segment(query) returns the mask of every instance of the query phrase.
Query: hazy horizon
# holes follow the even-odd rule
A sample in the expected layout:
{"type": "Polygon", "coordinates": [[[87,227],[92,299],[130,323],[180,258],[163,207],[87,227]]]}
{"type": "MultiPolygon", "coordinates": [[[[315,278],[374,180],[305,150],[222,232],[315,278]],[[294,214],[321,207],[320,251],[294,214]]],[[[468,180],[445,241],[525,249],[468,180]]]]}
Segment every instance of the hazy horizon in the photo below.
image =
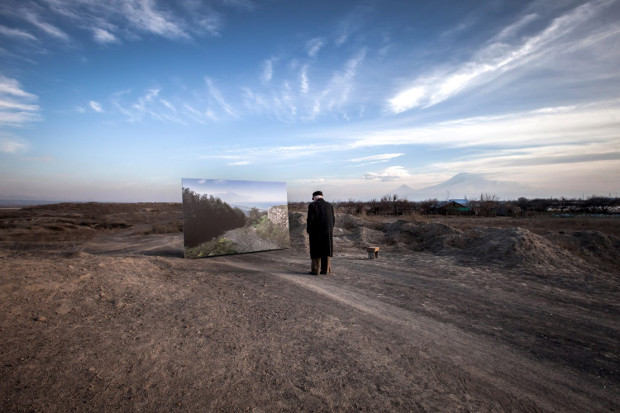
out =
{"type": "MultiPolygon", "coordinates": [[[[328,198],[332,202],[357,201],[363,202],[389,195],[398,195],[400,199],[417,202],[433,199],[441,200],[456,199],[464,199],[475,200],[484,195],[493,195],[503,201],[515,201],[519,198],[536,199],[576,199],[580,200],[598,197],[618,198],[618,193],[596,194],[589,194],[583,193],[577,196],[535,195],[529,195],[519,192],[520,185],[513,187],[509,184],[507,188],[502,181],[487,181],[483,176],[461,173],[442,183],[426,188],[413,189],[404,184],[387,192],[355,198],[328,198]],[[468,188],[475,184],[482,185],[473,190],[468,188]],[[505,195],[511,191],[513,195],[505,195]]],[[[180,189],[189,188],[202,195],[211,195],[233,205],[247,207],[261,204],[261,208],[266,205],[270,206],[295,202],[311,202],[311,199],[291,199],[287,193],[287,200],[271,201],[265,202],[254,197],[247,197],[249,187],[256,184],[256,195],[263,199],[264,194],[269,193],[270,189],[263,193],[261,187],[266,188],[271,186],[274,191],[278,192],[278,197],[282,198],[286,186],[285,182],[236,181],[184,178],[180,189]],[[208,187],[209,182],[220,182],[227,189],[214,191],[214,187],[208,187]],[[240,191],[231,191],[230,183],[240,191]]],[[[62,199],[54,200],[0,198],[0,205],[11,206],[37,205],[60,202],[121,202],[182,202],[182,199],[170,201],[152,200],[137,200],[133,201],[105,200],[99,201],[62,199]]]]}
{"type": "MultiPolygon", "coordinates": [[[[441,1],[272,1],[196,2],[192,0],[100,3],[95,1],[5,0],[0,11],[0,199],[115,202],[181,202],[179,179],[185,176],[207,176],[215,179],[286,182],[289,201],[307,201],[318,188],[331,200],[380,198],[405,184],[416,192],[440,185],[463,172],[502,184],[528,198],[610,196],[620,192],[620,71],[620,0],[521,1],[517,2],[441,1]]],[[[465,195],[445,189],[455,199],[465,195]]]]}

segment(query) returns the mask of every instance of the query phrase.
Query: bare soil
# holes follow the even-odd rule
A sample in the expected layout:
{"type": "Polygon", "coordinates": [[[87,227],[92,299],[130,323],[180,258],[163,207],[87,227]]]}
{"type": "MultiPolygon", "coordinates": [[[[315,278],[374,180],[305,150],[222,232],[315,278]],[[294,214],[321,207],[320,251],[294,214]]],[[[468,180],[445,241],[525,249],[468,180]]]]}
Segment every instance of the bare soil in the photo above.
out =
{"type": "Polygon", "coordinates": [[[310,276],[304,213],[294,212],[289,215],[291,249],[193,260],[183,259],[182,214],[180,204],[63,204],[0,211],[0,411],[414,411],[489,412],[506,411],[607,412],[620,410],[620,282],[620,218],[578,220],[541,217],[512,221],[503,218],[405,219],[337,216],[332,276],[310,276]],[[368,260],[365,246],[380,246],[379,260],[368,260]]]}

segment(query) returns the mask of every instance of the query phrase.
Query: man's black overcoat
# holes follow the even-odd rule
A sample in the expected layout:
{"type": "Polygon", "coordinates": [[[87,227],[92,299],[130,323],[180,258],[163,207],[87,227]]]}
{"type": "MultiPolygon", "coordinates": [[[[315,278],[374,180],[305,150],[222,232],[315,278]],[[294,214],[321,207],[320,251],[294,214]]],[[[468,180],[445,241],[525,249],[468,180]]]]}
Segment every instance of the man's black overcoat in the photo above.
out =
{"type": "Polygon", "coordinates": [[[333,256],[333,230],[335,219],[333,206],[328,202],[321,198],[308,205],[307,228],[307,233],[309,234],[310,248],[310,252],[311,258],[319,258],[322,256],[333,256]]]}

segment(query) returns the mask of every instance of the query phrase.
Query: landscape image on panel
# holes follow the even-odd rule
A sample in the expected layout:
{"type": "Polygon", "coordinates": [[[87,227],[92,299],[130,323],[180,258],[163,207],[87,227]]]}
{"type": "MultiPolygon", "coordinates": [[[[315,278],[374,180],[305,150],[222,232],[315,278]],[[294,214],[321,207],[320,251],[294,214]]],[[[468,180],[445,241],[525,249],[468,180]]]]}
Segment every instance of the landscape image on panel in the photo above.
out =
{"type": "Polygon", "coordinates": [[[231,180],[199,179],[184,179],[182,181],[182,189],[184,228],[184,254],[186,258],[196,258],[290,248],[286,183],[231,180]]]}

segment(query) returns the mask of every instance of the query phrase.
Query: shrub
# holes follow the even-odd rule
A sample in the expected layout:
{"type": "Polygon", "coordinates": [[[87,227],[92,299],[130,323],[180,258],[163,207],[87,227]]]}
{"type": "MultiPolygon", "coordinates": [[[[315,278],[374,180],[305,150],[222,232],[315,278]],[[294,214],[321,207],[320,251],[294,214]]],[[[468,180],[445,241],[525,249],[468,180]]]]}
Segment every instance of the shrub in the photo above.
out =
{"type": "Polygon", "coordinates": [[[186,258],[204,258],[210,256],[221,255],[236,254],[237,252],[234,248],[234,242],[230,240],[223,238],[218,239],[203,243],[195,247],[187,248],[186,246],[185,253],[186,258]]]}

